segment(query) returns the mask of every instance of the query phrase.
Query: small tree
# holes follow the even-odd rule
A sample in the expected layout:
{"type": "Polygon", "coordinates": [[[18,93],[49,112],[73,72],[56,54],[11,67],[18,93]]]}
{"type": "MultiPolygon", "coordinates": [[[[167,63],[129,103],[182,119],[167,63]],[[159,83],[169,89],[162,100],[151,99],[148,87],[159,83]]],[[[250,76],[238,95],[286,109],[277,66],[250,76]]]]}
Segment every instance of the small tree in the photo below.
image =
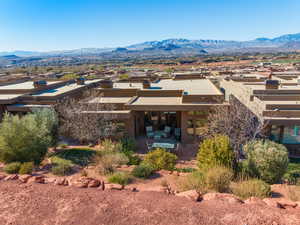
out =
{"type": "Polygon", "coordinates": [[[52,136],[52,132],[56,125],[55,119],[48,117],[43,117],[47,112],[36,111],[23,117],[15,116],[9,114],[5,114],[4,118],[0,126],[0,160],[6,163],[15,162],[33,162],[38,165],[43,159],[47,151],[49,146],[53,144],[54,140],[52,136]]]}
{"type": "Polygon", "coordinates": [[[116,127],[114,121],[115,118],[113,114],[107,113],[113,109],[113,105],[105,105],[101,104],[101,97],[94,91],[87,91],[83,94],[82,99],[66,98],[56,105],[56,111],[58,112],[60,125],[59,128],[59,133],[63,136],[69,137],[78,140],[83,143],[84,142],[96,142],[103,139],[113,137],[113,135],[116,131],[116,127]]]}
{"type": "Polygon", "coordinates": [[[250,175],[256,177],[260,178],[266,182],[271,183],[275,183],[279,181],[283,176],[287,169],[289,161],[287,149],[283,145],[267,140],[257,140],[250,142],[244,146],[244,150],[246,154],[246,159],[243,163],[250,175]]]}
{"type": "Polygon", "coordinates": [[[233,150],[230,144],[229,138],[227,136],[221,135],[216,135],[216,136],[204,140],[200,145],[199,151],[197,155],[198,165],[199,168],[211,168],[217,166],[224,166],[229,168],[233,167],[235,158],[233,150]]]}

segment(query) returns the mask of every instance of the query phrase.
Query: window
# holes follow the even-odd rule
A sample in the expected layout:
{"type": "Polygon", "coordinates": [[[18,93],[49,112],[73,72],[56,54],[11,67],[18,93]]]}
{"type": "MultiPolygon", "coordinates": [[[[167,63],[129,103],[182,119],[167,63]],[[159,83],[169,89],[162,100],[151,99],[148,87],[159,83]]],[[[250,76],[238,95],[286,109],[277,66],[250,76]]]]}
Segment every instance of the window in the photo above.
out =
{"type": "Polygon", "coordinates": [[[299,130],[300,132],[300,126],[285,126],[284,130],[282,143],[285,144],[300,144],[300,135],[299,130]]]}

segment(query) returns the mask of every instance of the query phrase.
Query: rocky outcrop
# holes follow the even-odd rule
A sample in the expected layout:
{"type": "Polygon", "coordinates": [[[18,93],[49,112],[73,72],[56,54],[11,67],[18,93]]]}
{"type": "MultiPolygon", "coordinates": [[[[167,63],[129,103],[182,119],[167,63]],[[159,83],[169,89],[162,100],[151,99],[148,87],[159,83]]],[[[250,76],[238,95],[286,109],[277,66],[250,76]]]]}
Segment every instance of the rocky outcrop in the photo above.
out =
{"type": "Polygon", "coordinates": [[[203,199],[204,201],[213,200],[218,200],[225,201],[229,203],[244,203],[241,199],[234,195],[226,193],[208,193],[203,195],[203,199]]]}
{"type": "Polygon", "coordinates": [[[181,192],[176,194],[177,195],[175,196],[184,197],[193,201],[201,201],[203,199],[201,194],[195,190],[188,190],[190,191],[181,192]]]}

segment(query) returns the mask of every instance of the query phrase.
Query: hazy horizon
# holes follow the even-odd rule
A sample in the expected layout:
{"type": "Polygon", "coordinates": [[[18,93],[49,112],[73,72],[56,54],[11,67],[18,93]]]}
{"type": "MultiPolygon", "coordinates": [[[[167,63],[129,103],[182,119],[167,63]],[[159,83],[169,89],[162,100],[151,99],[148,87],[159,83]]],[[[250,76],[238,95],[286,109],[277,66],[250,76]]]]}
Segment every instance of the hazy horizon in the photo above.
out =
{"type": "Polygon", "coordinates": [[[263,37],[272,38],[287,34],[299,33],[300,9],[300,2],[295,0],[288,0],[284,2],[277,0],[267,0],[263,1],[255,0],[250,1],[224,0],[203,1],[189,0],[184,1],[176,0],[166,0],[162,1],[156,0],[148,1],[126,0],[113,0],[105,2],[94,0],[61,0],[57,2],[50,0],[39,1],[35,0],[20,1],[16,0],[1,0],[0,17],[0,52],[9,52],[18,50],[27,51],[40,51],[38,52],[69,50],[84,48],[108,48],[121,47],[148,41],[158,41],[173,38],[183,38],[193,40],[204,39],[225,40],[246,41],[263,37]]]}

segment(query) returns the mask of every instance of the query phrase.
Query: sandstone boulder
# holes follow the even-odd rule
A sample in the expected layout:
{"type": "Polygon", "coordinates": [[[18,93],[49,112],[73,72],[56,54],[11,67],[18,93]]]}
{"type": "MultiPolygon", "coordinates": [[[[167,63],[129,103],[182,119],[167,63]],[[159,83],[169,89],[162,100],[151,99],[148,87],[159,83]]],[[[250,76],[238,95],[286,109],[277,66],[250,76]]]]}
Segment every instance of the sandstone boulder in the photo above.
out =
{"type": "Polygon", "coordinates": [[[3,180],[6,176],[7,175],[1,174],[0,175],[0,180],[3,180]]]}
{"type": "Polygon", "coordinates": [[[208,200],[220,200],[225,201],[229,203],[243,203],[243,201],[241,199],[234,195],[226,193],[208,193],[203,195],[203,200],[207,201],[208,200]]]}
{"type": "Polygon", "coordinates": [[[124,188],[125,187],[119,184],[107,184],[106,187],[107,189],[114,190],[123,190],[124,188]]]}
{"type": "Polygon", "coordinates": [[[255,204],[266,205],[266,204],[262,199],[255,197],[251,197],[247,199],[244,201],[246,204],[255,204]]]}
{"type": "Polygon", "coordinates": [[[45,177],[43,176],[31,176],[33,177],[29,178],[28,182],[31,183],[37,183],[44,184],[45,182],[45,177]]]}
{"type": "Polygon", "coordinates": [[[99,180],[95,179],[91,179],[88,184],[88,187],[91,188],[95,188],[100,186],[101,184],[101,182],[99,180]]]}
{"type": "Polygon", "coordinates": [[[281,206],[282,207],[286,209],[287,208],[295,208],[299,205],[297,203],[286,199],[280,199],[278,202],[281,206]]]}
{"type": "Polygon", "coordinates": [[[16,174],[11,174],[13,175],[9,175],[4,178],[4,181],[15,180],[19,179],[18,178],[18,175],[16,174]]]}
{"type": "Polygon", "coordinates": [[[278,208],[283,208],[281,204],[275,199],[269,198],[264,198],[263,200],[268,206],[278,208]]]}
{"type": "Polygon", "coordinates": [[[64,186],[68,186],[69,185],[69,181],[65,178],[59,178],[55,180],[54,184],[57,185],[64,186]]]}
{"type": "Polygon", "coordinates": [[[181,192],[176,194],[176,196],[183,197],[184,197],[193,201],[201,201],[202,199],[202,195],[195,190],[188,190],[190,191],[181,192]]]}
{"type": "Polygon", "coordinates": [[[23,175],[21,175],[19,176],[19,180],[23,183],[27,183],[28,181],[32,176],[27,174],[23,175]]]}

